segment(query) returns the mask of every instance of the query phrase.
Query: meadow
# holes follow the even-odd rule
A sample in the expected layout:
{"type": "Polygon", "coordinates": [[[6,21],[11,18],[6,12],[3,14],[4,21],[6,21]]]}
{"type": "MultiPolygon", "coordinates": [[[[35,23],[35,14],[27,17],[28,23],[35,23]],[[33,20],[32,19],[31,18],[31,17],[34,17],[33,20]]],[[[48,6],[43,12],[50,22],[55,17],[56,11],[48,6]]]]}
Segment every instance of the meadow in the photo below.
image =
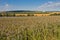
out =
{"type": "Polygon", "coordinates": [[[40,17],[0,17],[0,40],[60,40],[60,16],[42,16],[40,17]]]}

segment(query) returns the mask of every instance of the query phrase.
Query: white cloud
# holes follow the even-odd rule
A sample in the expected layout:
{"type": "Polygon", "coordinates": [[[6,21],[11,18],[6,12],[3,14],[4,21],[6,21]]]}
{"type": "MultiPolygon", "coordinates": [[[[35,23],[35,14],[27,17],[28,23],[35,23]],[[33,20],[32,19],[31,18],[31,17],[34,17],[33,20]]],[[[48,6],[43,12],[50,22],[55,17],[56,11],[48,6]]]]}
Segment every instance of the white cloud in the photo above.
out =
{"type": "Polygon", "coordinates": [[[10,4],[5,4],[6,7],[10,6],[8,5],[10,4]]]}
{"type": "Polygon", "coordinates": [[[43,4],[37,8],[37,10],[44,11],[58,11],[60,7],[60,2],[48,2],[44,4],[43,4]]]}
{"type": "Polygon", "coordinates": [[[10,7],[10,5],[9,4],[5,4],[5,5],[0,6],[0,11],[5,11],[9,9],[10,7]]]}

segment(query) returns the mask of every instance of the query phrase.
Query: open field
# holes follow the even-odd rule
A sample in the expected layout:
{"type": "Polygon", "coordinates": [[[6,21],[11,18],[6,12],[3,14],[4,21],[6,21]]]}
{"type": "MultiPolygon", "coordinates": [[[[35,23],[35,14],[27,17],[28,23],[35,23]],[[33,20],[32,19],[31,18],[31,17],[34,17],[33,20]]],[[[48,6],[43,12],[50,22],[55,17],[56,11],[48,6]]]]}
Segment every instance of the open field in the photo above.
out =
{"type": "Polygon", "coordinates": [[[0,40],[60,40],[60,16],[42,16],[40,17],[0,17],[0,40]]]}

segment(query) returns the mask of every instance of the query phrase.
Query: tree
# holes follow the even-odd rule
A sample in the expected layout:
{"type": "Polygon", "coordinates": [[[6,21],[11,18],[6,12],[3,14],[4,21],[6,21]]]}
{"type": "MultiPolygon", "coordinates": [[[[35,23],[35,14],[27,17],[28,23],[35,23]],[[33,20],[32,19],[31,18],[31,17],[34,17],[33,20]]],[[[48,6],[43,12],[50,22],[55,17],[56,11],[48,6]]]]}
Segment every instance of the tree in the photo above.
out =
{"type": "Polygon", "coordinates": [[[13,13],[14,18],[15,17],[15,13],[13,13]]]}
{"type": "Polygon", "coordinates": [[[2,14],[0,12],[0,17],[2,17],[2,14]]]}

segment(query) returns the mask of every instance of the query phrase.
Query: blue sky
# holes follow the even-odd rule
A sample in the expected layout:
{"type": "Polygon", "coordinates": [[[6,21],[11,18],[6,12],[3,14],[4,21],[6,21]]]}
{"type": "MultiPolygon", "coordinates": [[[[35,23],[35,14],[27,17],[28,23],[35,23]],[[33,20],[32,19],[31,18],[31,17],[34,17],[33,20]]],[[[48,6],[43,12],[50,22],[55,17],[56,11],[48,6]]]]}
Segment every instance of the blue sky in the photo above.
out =
{"type": "Polygon", "coordinates": [[[60,11],[60,0],[0,0],[0,11],[4,11],[15,10],[32,10],[45,11],[60,11]]]}

